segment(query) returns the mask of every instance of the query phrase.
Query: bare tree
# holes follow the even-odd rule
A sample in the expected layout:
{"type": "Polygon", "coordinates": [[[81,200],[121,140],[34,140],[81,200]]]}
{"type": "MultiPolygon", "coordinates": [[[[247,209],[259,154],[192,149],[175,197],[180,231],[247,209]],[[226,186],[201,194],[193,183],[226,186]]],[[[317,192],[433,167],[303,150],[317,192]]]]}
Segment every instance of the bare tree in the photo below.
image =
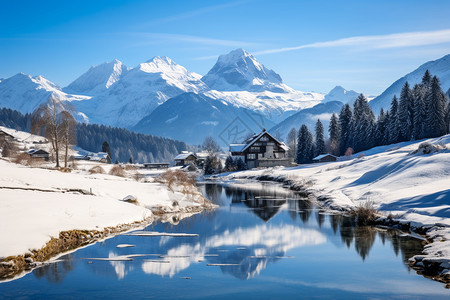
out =
{"type": "Polygon", "coordinates": [[[205,138],[203,144],[202,143],[202,148],[211,154],[216,153],[221,151],[221,149],[217,142],[215,141],[213,137],[209,136],[205,138]]]}
{"type": "Polygon", "coordinates": [[[295,128],[292,128],[289,132],[287,136],[287,140],[286,141],[289,148],[290,148],[288,152],[288,156],[290,160],[294,161],[296,157],[297,139],[297,132],[295,128]]]}
{"type": "Polygon", "coordinates": [[[73,142],[75,134],[75,121],[68,106],[62,103],[53,97],[51,97],[48,102],[41,104],[32,114],[32,125],[31,127],[32,133],[38,134],[42,132],[47,138],[50,141],[52,149],[55,154],[56,166],[58,169],[60,166],[60,150],[62,146],[65,146],[65,167],[67,167],[67,159],[69,143],[73,142]]]}
{"type": "Polygon", "coordinates": [[[64,167],[67,168],[68,162],[68,152],[70,145],[74,145],[76,142],[76,121],[73,116],[70,112],[65,110],[61,112],[61,125],[60,123],[62,133],[61,137],[61,141],[64,147],[64,167]]]}

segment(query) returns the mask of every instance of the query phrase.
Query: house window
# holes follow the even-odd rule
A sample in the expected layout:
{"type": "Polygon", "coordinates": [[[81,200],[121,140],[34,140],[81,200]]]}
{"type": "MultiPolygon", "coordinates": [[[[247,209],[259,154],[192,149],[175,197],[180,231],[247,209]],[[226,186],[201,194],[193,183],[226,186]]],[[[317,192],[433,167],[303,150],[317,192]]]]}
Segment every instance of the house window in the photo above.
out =
{"type": "Polygon", "coordinates": [[[260,138],[260,141],[266,142],[270,140],[269,139],[267,136],[264,136],[260,138]]]}
{"type": "Polygon", "coordinates": [[[260,147],[253,147],[253,145],[250,149],[251,152],[259,152],[260,151],[260,147]]]}
{"type": "Polygon", "coordinates": [[[256,154],[247,154],[247,159],[256,159],[256,154]]]}

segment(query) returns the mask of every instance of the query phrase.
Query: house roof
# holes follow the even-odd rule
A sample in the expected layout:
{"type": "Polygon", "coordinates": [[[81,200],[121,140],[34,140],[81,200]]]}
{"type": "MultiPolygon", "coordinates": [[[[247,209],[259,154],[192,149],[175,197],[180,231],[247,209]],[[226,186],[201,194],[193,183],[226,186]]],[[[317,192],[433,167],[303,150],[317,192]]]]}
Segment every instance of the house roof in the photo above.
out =
{"type": "Polygon", "coordinates": [[[269,135],[270,137],[280,144],[280,146],[283,150],[288,151],[290,148],[282,142],[279,141],[268,132],[264,129],[260,134],[256,135],[249,139],[247,139],[246,144],[230,144],[230,151],[233,152],[242,152],[249,148],[251,146],[265,134],[269,135]],[[240,150],[239,146],[241,146],[240,150]]]}
{"type": "Polygon", "coordinates": [[[230,152],[241,152],[242,150],[246,145],[247,144],[230,144],[230,152]]]}
{"type": "Polygon", "coordinates": [[[27,153],[31,155],[32,154],[38,154],[36,153],[45,154],[50,154],[46,151],[41,149],[32,149],[27,152],[27,153]]]}
{"type": "Polygon", "coordinates": [[[173,159],[178,160],[182,160],[187,158],[192,155],[195,159],[197,159],[197,155],[196,157],[193,153],[189,152],[190,153],[182,153],[178,155],[173,159]]]}
{"type": "Polygon", "coordinates": [[[330,156],[336,158],[337,158],[337,157],[331,154],[323,154],[319,155],[316,157],[312,159],[314,160],[319,160],[325,157],[330,156]]]}

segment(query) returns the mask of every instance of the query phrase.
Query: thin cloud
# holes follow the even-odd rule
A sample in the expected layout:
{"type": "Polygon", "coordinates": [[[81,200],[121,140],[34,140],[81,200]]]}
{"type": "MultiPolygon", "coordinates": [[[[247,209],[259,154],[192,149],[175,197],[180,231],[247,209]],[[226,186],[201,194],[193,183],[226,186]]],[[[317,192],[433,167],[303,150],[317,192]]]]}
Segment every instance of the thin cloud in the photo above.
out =
{"type": "Polygon", "coordinates": [[[165,17],[163,18],[153,20],[140,25],[140,27],[144,27],[150,25],[166,23],[177,21],[194,17],[215,11],[223,9],[240,5],[249,2],[249,0],[245,1],[238,1],[227,3],[216,5],[204,7],[194,10],[188,11],[183,13],[165,17]]]}
{"type": "Polygon", "coordinates": [[[156,39],[160,40],[169,41],[182,42],[199,44],[219,46],[235,47],[254,46],[258,44],[249,42],[221,39],[216,39],[204,37],[188,35],[177,34],[157,33],[134,32],[132,33],[127,33],[138,36],[142,38],[156,39]]]}
{"type": "Polygon", "coordinates": [[[351,47],[352,46],[365,48],[368,49],[382,49],[408,47],[432,45],[446,43],[450,42],[450,29],[445,30],[431,31],[413,32],[384,35],[366,36],[359,36],[346,38],[330,41],[307,44],[293,47],[289,47],[259,51],[252,53],[255,55],[259,55],[279,53],[310,48],[351,47]]]}

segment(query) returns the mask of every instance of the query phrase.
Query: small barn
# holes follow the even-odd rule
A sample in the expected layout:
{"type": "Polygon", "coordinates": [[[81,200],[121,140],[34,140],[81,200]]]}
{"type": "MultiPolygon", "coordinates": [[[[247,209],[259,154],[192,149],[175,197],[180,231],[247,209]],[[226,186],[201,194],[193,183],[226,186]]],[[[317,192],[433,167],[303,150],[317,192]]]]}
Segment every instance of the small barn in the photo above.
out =
{"type": "Polygon", "coordinates": [[[47,151],[40,149],[33,149],[27,152],[30,156],[32,158],[37,159],[41,159],[47,161],[49,160],[49,153],[47,151]]]}
{"type": "Polygon", "coordinates": [[[313,162],[317,163],[326,162],[335,162],[337,161],[337,157],[331,154],[321,154],[314,158],[313,157],[313,162]]]}
{"type": "Polygon", "coordinates": [[[196,163],[197,157],[194,153],[186,151],[182,151],[182,153],[181,153],[174,158],[175,162],[175,166],[184,166],[196,163]]]}
{"type": "Polygon", "coordinates": [[[14,136],[13,136],[5,131],[1,129],[0,130],[0,140],[6,140],[10,141],[14,140],[14,136]]]}

